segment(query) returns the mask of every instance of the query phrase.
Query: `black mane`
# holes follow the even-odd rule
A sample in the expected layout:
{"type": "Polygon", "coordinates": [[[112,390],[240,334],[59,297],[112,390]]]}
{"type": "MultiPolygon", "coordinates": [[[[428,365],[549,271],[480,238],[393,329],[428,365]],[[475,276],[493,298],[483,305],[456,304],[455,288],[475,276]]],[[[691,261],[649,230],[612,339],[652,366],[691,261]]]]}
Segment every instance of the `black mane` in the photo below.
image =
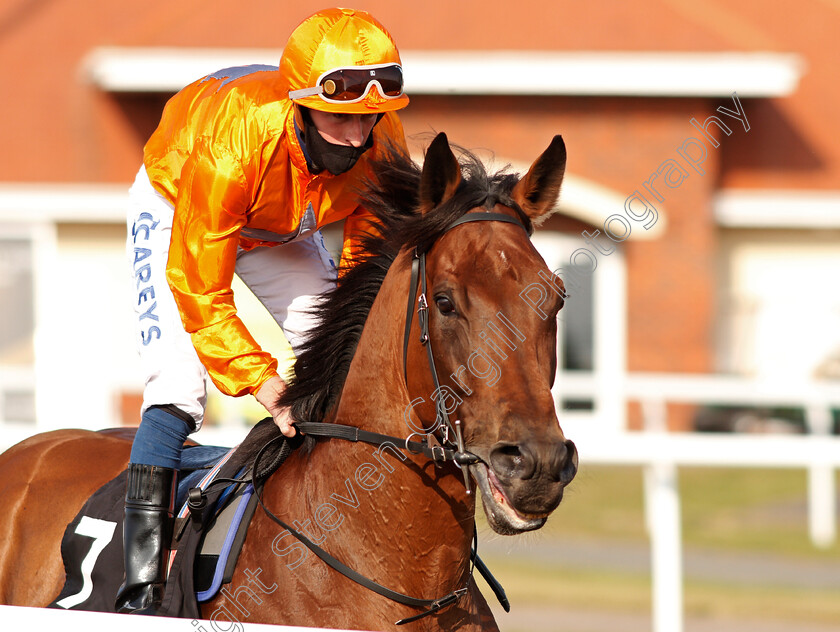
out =
{"type": "MultiPolygon", "coordinates": [[[[303,347],[298,351],[294,378],[278,403],[291,407],[293,417],[300,422],[321,422],[337,403],[368,314],[389,268],[400,251],[404,248],[425,252],[444,233],[451,222],[477,206],[492,208],[498,203],[517,209],[509,194],[520,177],[503,171],[489,176],[480,160],[470,152],[461,150],[462,183],[450,200],[424,215],[419,210],[420,166],[394,149],[372,164],[375,180],[367,182],[365,190],[361,192],[361,204],[374,215],[377,234],[368,231],[361,239],[367,254],[347,270],[343,270],[336,287],[320,296],[314,311],[316,323],[303,347]]],[[[521,218],[530,232],[530,220],[520,212],[521,218]]]]}

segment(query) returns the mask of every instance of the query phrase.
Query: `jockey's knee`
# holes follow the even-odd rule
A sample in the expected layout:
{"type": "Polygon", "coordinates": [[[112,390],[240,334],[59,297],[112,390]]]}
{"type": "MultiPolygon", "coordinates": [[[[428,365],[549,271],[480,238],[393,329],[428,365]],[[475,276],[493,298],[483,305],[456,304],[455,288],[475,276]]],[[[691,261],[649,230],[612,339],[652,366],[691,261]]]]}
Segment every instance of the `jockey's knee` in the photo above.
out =
{"type": "Polygon", "coordinates": [[[130,461],[133,463],[178,469],[180,462],[183,445],[189,434],[195,430],[195,423],[191,416],[173,405],[156,405],[150,407],[144,412],[132,446],[130,461]]]}

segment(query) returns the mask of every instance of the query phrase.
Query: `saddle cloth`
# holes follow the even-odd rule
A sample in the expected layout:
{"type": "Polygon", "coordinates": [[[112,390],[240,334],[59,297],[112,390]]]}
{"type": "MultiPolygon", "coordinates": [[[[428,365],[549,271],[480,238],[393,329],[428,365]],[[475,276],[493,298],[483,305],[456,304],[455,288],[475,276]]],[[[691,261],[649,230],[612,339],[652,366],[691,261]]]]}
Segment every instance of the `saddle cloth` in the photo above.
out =
{"type": "MultiPolygon", "coordinates": [[[[207,493],[207,505],[192,518],[186,502],[189,488],[205,489],[215,478],[230,478],[238,474],[228,462],[235,449],[206,446],[186,446],[183,451],[175,507],[181,507],[175,523],[176,549],[170,554],[168,580],[160,615],[195,618],[200,616],[199,602],[211,599],[224,583],[230,582],[256,503],[251,484],[217,486],[207,493]]],[[[48,607],[68,609],[113,612],[116,593],[124,578],[122,529],[127,472],[123,472],[93,494],[65,530],[61,545],[61,552],[65,570],[65,584],[60,593],[48,607]]]]}

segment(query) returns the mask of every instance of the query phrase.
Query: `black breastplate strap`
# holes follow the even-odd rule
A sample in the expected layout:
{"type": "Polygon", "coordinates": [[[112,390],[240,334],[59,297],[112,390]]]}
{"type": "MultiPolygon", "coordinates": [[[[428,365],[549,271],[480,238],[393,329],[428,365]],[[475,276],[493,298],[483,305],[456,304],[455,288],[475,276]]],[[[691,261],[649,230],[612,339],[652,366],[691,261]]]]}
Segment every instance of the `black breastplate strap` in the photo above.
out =
{"type": "MultiPolygon", "coordinates": [[[[434,613],[456,602],[468,591],[469,581],[465,586],[437,599],[428,599],[413,597],[386,587],[366,577],[346,565],[274,514],[265,504],[262,498],[262,488],[265,480],[257,480],[255,474],[259,469],[259,461],[273,443],[283,441],[283,450],[288,454],[288,439],[281,435],[266,443],[255,458],[251,473],[251,479],[258,502],[267,516],[294,536],[326,564],[346,577],[372,591],[395,602],[425,610],[421,613],[397,621],[396,626],[409,623],[434,613]]],[[[333,424],[316,422],[295,424],[300,430],[316,436],[338,438],[353,441],[362,441],[380,445],[396,441],[395,446],[400,447],[398,438],[361,431],[355,428],[333,424]]],[[[474,569],[478,568],[507,612],[510,607],[504,591],[477,555],[477,530],[474,525],[473,543],[471,547],[469,577],[472,577],[474,569]]],[[[419,448],[425,444],[415,443],[412,447],[406,441],[406,449],[419,448]]],[[[455,461],[454,454],[448,459],[455,461]]]]}
{"type": "MultiPolygon", "coordinates": [[[[329,566],[355,582],[389,599],[402,604],[426,609],[419,614],[397,621],[397,625],[408,623],[429,615],[458,601],[468,590],[468,584],[438,599],[425,599],[413,597],[390,589],[367,578],[338,560],[274,514],[265,504],[262,497],[262,491],[266,476],[281,465],[290,453],[292,443],[286,436],[278,435],[266,443],[257,454],[249,473],[238,479],[217,478],[204,491],[196,488],[190,490],[190,503],[197,502],[203,507],[205,497],[211,487],[250,482],[253,486],[258,502],[267,516],[294,536],[329,566]],[[269,470],[261,470],[260,463],[273,445],[281,444],[269,470]]],[[[392,436],[360,430],[355,427],[329,423],[316,422],[294,424],[299,430],[313,437],[331,438],[367,443],[380,446],[390,444],[409,453],[422,454],[435,461],[450,461],[465,467],[480,460],[476,455],[438,446],[429,447],[426,443],[403,440],[392,436]]],[[[474,535],[470,555],[469,577],[477,569],[491,588],[506,612],[510,611],[510,605],[503,588],[477,554],[477,531],[474,524],[474,535]]]]}
{"type": "MultiPolygon", "coordinates": [[[[386,587],[366,577],[344,564],[272,513],[262,502],[261,493],[257,493],[257,497],[265,513],[275,522],[294,536],[326,564],[346,577],[372,591],[395,602],[410,606],[424,609],[422,613],[396,621],[395,625],[401,625],[409,623],[434,613],[441,609],[458,601],[468,591],[468,584],[465,586],[437,599],[425,599],[413,597],[386,587]]],[[[474,532],[474,540],[471,552],[471,561],[476,560],[475,549],[477,542],[477,532],[474,532]]],[[[470,572],[470,577],[473,571],[471,567],[470,572]]]]}

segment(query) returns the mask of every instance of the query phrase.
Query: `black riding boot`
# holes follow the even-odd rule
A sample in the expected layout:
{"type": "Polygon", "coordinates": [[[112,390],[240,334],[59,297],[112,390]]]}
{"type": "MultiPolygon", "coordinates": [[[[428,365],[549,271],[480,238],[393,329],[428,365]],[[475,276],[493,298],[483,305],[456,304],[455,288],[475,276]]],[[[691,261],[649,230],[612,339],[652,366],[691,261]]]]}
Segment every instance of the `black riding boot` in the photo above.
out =
{"type": "Polygon", "coordinates": [[[125,580],[117,594],[115,608],[120,613],[155,614],[163,598],[166,576],[166,563],[172,536],[174,487],[176,470],[168,468],[136,464],[129,464],[128,471],[123,538],[124,544],[125,580]]]}

